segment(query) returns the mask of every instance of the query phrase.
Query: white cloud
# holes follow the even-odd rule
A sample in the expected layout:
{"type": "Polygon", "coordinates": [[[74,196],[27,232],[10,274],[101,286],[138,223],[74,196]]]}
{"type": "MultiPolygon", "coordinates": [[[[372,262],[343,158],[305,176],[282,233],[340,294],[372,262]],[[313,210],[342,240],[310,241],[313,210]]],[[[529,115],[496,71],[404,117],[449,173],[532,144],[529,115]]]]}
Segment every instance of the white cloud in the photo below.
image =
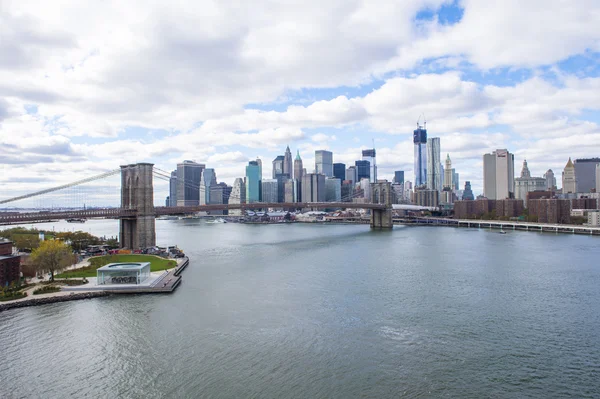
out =
{"type": "Polygon", "coordinates": [[[572,56],[600,50],[600,5],[596,0],[524,2],[513,0],[494,3],[469,0],[458,2],[465,12],[460,22],[444,26],[437,21],[415,21],[416,13],[426,7],[435,12],[446,0],[395,1],[295,1],[283,3],[268,0],[244,4],[210,1],[197,2],[117,1],[90,3],[61,0],[46,2],[5,0],[0,11],[0,164],[6,176],[45,176],[48,182],[66,180],[73,167],[92,173],[126,163],[152,159],[168,171],[182,158],[215,164],[220,176],[241,176],[245,162],[258,153],[269,159],[288,144],[301,149],[309,162],[314,149],[331,148],[337,159],[349,163],[360,157],[360,151],[373,137],[378,140],[378,159],[382,172],[391,173],[395,168],[412,169],[412,146],[410,135],[421,112],[427,117],[430,136],[442,137],[442,146],[461,167],[476,169],[482,153],[505,145],[520,155],[531,156],[533,165],[564,166],[563,157],[597,155],[598,120],[588,120],[588,112],[600,110],[600,78],[588,77],[584,71],[565,72],[555,67],[554,82],[541,75],[508,85],[486,83],[486,77],[497,77],[498,68],[540,67],[572,56]],[[132,126],[152,129],[160,134],[126,136],[132,126]],[[364,95],[347,94],[374,82],[382,84],[364,95]],[[469,71],[491,71],[476,82],[468,75],[469,71]],[[303,97],[282,109],[277,101],[303,97]],[[429,73],[415,74],[414,65],[429,73]]]}

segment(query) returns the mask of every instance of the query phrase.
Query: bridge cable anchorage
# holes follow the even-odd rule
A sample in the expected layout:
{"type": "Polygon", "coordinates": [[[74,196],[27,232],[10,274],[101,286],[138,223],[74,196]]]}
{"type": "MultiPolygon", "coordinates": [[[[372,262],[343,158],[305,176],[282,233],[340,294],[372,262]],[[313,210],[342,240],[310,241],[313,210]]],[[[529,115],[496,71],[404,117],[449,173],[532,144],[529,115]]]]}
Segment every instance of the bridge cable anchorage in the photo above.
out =
{"type": "Polygon", "coordinates": [[[63,189],[72,187],[76,186],[93,181],[98,180],[115,175],[119,174],[121,169],[116,169],[101,174],[80,180],[67,184],[51,188],[28,194],[24,195],[3,200],[0,200],[0,204],[3,204],[20,200],[34,197],[49,193],[63,189]]]}

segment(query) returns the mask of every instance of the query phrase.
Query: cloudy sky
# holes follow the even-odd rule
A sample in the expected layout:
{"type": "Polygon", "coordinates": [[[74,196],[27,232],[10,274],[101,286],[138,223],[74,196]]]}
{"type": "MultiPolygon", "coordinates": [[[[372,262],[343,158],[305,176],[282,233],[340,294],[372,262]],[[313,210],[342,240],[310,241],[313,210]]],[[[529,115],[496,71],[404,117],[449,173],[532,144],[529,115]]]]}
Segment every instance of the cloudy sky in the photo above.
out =
{"type": "MultiPolygon", "coordinates": [[[[482,188],[482,154],[502,147],[514,152],[517,171],[526,157],[532,174],[540,176],[551,167],[559,177],[568,158],[600,156],[600,2],[596,0],[478,0],[448,1],[439,0],[163,1],[0,0],[0,198],[50,187],[118,168],[120,164],[145,161],[170,172],[182,159],[196,160],[216,169],[218,180],[229,183],[243,175],[247,160],[260,156],[268,166],[287,146],[300,153],[309,172],[314,166],[314,149],[332,149],[335,162],[353,163],[375,139],[380,176],[390,178],[395,170],[405,170],[407,180],[413,180],[412,132],[421,113],[425,113],[429,137],[441,137],[442,157],[449,153],[462,181],[470,180],[477,194],[482,188]]],[[[157,184],[157,202],[162,202],[165,185],[157,184]]]]}

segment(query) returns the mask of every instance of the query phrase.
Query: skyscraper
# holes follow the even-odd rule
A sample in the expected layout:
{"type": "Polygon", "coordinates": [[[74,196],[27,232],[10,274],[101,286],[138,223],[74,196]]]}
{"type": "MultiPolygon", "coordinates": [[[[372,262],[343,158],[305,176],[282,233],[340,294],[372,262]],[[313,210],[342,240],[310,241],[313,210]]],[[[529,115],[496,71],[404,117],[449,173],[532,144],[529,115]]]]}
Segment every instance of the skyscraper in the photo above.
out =
{"type": "Polygon", "coordinates": [[[300,202],[301,196],[299,190],[300,185],[298,180],[294,179],[288,179],[285,183],[284,189],[285,191],[284,198],[284,202],[289,203],[300,202]]]}
{"type": "Polygon", "coordinates": [[[552,170],[550,168],[543,176],[546,180],[546,190],[551,191],[556,190],[556,179],[554,174],[552,170]]]}
{"type": "Polygon", "coordinates": [[[324,150],[316,150],[315,153],[315,172],[322,174],[328,177],[333,177],[333,156],[332,152],[324,150]]]}
{"type": "Polygon", "coordinates": [[[362,151],[362,160],[369,161],[370,167],[370,181],[373,183],[377,182],[377,176],[376,155],[376,151],[373,147],[373,149],[369,149],[365,150],[362,151]]]}
{"type": "Polygon", "coordinates": [[[338,178],[326,178],[325,183],[325,191],[326,189],[325,201],[330,202],[341,202],[341,180],[338,178]]]}
{"type": "Polygon", "coordinates": [[[599,193],[600,193],[600,164],[597,164],[596,167],[595,177],[596,185],[596,192],[599,193]]]}
{"type": "Polygon", "coordinates": [[[360,182],[363,178],[367,178],[370,182],[370,162],[366,160],[357,160],[356,162],[355,160],[356,176],[356,182],[360,182]]]}
{"type": "Polygon", "coordinates": [[[547,182],[545,178],[539,177],[532,177],[528,167],[527,161],[524,159],[520,177],[515,179],[515,198],[523,201],[525,207],[527,207],[527,193],[534,191],[545,191],[547,182]]]}
{"type": "Polygon", "coordinates": [[[395,170],[394,175],[393,183],[402,184],[404,183],[404,171],[396,171],[395,170]]]}
{"type": "Polygon", "coordinates": [[[427,151],[427,174],[426,172],[427,180],[427,188],[431,190],[436,190],[440,191],[442,187],[441,157],[440,152],[440,138],[436,137],[427,139],[426,149],[427,151]]]}
{"type": "Polygon", "coordinates": [[[574,162],[576,181],[576,192],[581,193],[590,193],[594,189],[598,189],[595,179],[596,175],[596,166],[600,164],[600,158],[591,158],[587,159],[576,159],[574,162]]]}
{"type": "Polygon", "coordinates": [[[448,153],[447,153],[447,157],[445,163],[443,189],[449,188],[451,192],[454,188],[453,181],[453,172],[451,160],[448,153]]]}
{"type": "MultiPolygon", "coordinates": [[[[246,190],[245,186],[244,179],[240,178],[236,178],[233,185],[229,198],[229,204],[242,204],[246,202],[246,190]]],[[[231,215],[241,215],[241,210],[230,210],[229,213],[231,215]]]]}
{"type": "Polygon", "coordinates": [[[171,172],[169,183],[169,201],[168,205],[169,207],[173,207],[177,206],[177,170],[171,172]]]}
{"type": "Polygon", "coordinates": [[[283,169],[283,174],[288,174],[286,175],[290,178],[294,178],[293,172],[292,159],[292,155],[289,146],[287,146],[286,149],[284,156],[283,169]]]}
{"type": "Polygon", "coordinates": [[[465,200],[474,200],[474,196],[471,187],[471,185],[470,181],[465,181],[465,184],[462,199],[465,200]]]}
{"type": "Polygon", "coordinates": [[[272,163],[273,167],[272,172],[272,178],[275,179],[280,175],[284,173],[283,171],[284,169],[284,161],[285,157],[281,155],[279,155],[274,159],[272,163]]]}
{"type": "Polygon", "coordinates": [[[357,182],[357,179],[356,166],[349,166],[346,170],[346,180],[351,181],[353,184],[357,182]]]}
{"type": "Polygon", "coordinates": [[[310,173],[303,176],[301,187],[302,195],[302,202],[325,202],[325,175],[321,174],[310,173]]]}
{"type": "Polygon", "coordinates": [[[199,205],[206,205],[211,203],[210,195],[211,191],[211,187],[217,184],[216,174],[214,168],[205,168],[202,173],[199,191],[199,205]]]}
{"type": "Polygon", "coordinates": [[[514,198],[514,154],[512,154],[505,149],[498,149],[490,154],[484,154],[483,159],[484,191],[484,196],[490,199],[501,199],[514,198]]]}
{"type": "Polygon", "coordinates": [[[413,131],[414,154],[414,169],[415,179],[414,183],[415,187],[427,184],[427,153],[426,149],[427,145],[427,130],[417,124],[417,129],[413,131]]]}
{"type": "Polygon", "coordinates": [[[193,161],[186,160],[182,163],[177,164],[177,206],[195,206],[199,205],[199,192],[201,176],[205,166],[204,164],[200,164],[193,161]]]}
{"type": "Polygon", "coordinates": [[[452,170],[452,175],[454,190],[457,191],[459,190],[459,173],[456,172],[454,167],[452,170]]]}
{"type": "Polygon", "coordinates": [[[257,161],[250,161],[246,167],[246,199],[247,203],[251,203],[260,202],[260,194],[261,188],[260,183],[262,179],[260,174],[261,168],[257,161]]]}
{"type": "Polygon", "coordinates": [[[263,175],[262,176],[263,171],[262,165],[262,161],[261,159],[257,157],[256,161],[255,161],[259,167],[259,177],[262,181],[263,175]]]}
{"type": "MultiPolygon", "coordinates": [[[[210,188],[209,195],[209,204],[228,204],[229,202],[232,190],[232,187],[223,182],[217,184],[213,184],[210,188]]],[[[214,210],[207,212],[211,215],[222,215],[228,212],[222,210],[215,211],[214,210]]]]}
{"type": "Polygon", "coordinates": [[[562,176],[562,194],[569,193],[577,193],[577,179],[575,167],[570,157],[564,169],[562,176]]]}
{"type": "Polygon", "coordinates": [[[340,181],[346,180],[346,165],[343,163],[334,163],[333,166],[333,176],[336,178],[340,179],[340,181]]]}
{"type": "Polygon", "coordinates": [[[296,157],[294,161],[294,174],[293,178],[299,181],[300,182],[302,178],[303,174],[303,163],[298,150],[297,153],[296,157]]]}
{"type": "Polygon", "coordinates": [[[262,195],[261,202],[270,203],[278,203],[278,183],[277,179],[263,179],[261,182],[262,191],[261,192],[262,195]]]}

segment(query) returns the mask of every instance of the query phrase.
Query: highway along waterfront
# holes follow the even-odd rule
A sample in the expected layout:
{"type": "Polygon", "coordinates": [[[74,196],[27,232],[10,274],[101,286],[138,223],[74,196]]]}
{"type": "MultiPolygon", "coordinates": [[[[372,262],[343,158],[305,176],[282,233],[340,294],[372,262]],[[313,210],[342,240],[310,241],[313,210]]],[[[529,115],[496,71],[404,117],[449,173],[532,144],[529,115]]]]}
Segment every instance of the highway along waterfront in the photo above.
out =
{"type": "MultiPolygon", "coordinates": [[[[408,226],[397,226],[391,231],[371,231],[368,225],[292,224],[278,225],[210,224],[198,219],[156,221],[158,245],[179,245],[191,259],[181,286],[171,295],[114,296],[10,310],[0,313],[0,347],[4,348],[0,370],[1,398],[80,397],[132,398],[222,397],[309,398],[488,398],[592,398],[600,396],[600,240],[593,236],[507,231],[408,226]]],[[[80,228],[95,235],[117,235],[117,220],[89,220],[80,228]]],[[[34,225],[40,229],[73,230],[74,224],[60,222],[34,225]]]]}

